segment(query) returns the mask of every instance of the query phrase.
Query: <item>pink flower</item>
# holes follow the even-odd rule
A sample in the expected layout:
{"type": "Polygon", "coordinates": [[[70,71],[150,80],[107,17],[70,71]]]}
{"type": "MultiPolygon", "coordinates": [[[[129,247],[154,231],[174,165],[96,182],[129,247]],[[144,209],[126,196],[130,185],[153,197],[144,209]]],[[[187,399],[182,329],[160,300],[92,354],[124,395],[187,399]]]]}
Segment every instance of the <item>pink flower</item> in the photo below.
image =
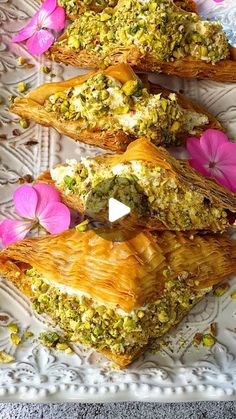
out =
{"type": "Polygon", "coordinates": [[[12,39],[13,42],[21,42],[27,40],[26,45],[28,49],[32,54],[39,55],[45,52],[52,45],[56,38],[52,32],[52,31],[56,31],[61,30],[65,27],[65,12],[63,8],[57,5],[57,0],[46,0],[43,4],[40,9],[33,17],[27,25],[16,35],[12,39]]]}
{"type": "Polygon", "coordinates": [[[213,0],[214,2],[219,3],[223,2],[225,0],[213,0]]]}
{"type": "Polygon", "coordinates": [[[230,142],[227,136],[219,130],[213,129],[208,129],[202,134],[200,140],[194,137],[187,139],[187,149],[191,157],[190,162],[189,160],[190,165],[204,176],[211,177],[215,179],[219,183],[233,192],[236,192],[236,143],[230,142]]]}
{"type": "Polygon", "coordinates": [[[4,246],[8,245],[24,238],[31,229],[39,225],[46,229],[50,233],[59,233],[67,229],[70,224],[70,211],[64,204],[60,202],[60,197],[58,191],[50,185],[40,183],[33,186],[26,184],[19,187],[14,193],[13,198],[16,211],[20,216],[24,218],[24,221],[7,219],[3,220],[0,226],[0,238],[4,246]]]}

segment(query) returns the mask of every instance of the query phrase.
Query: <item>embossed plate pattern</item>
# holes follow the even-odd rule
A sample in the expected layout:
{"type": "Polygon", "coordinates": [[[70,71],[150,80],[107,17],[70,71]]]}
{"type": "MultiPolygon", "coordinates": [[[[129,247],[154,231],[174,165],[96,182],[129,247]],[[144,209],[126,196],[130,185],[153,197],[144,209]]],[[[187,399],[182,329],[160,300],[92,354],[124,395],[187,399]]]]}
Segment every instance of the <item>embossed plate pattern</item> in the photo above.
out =
{"type": "MultiPolygon", "coordinates": [[[[170,345],[157,354],[147,353],[139,358],[132,366],[123,371],[111,369],[107,360],[93,351],[77,347],[74,355],[66,355],[60,352],[51,352],[36,341],[28,341],[17,347],[11,345],[7,325],[14,320],[19,326],[22,335],[29,325],[36,335],[46,327],[42,319],[36,318],[29,308],[28,301],[13,287],[2,280],[0,284],[0,350],[5,350],[15,356],[16,363],[0,365],[0,400],[49,401],[117,401],[121,400],[172,401],[219,399],[225,400],[235,398],[236,392],[236,333],[233,331],[236,325],[236,302],[230,298],[230,293],[236,289],[236,277],[231,282],[231,288],[220,300],[210,295],[193,309],[187,318],[170,337],[170,345]],[[197,331],[202,332],[208,329],[209,324],[214,321],[218,322],[217,344],[211,349],[203,348],[196,350],[192,345],[193,336],[197,331]]],[[[22,27],[39,6],[39,0],[0,0],[0,94],[2,101],[0,108],[1,134],[6,134],[7,140],[0,139],[0,219],[6,216],[15,216],[12,204],[12,194],[16,187],[18,178],[29,173],[35,176],[52,165],[67,158],[98,154],[101,150],[81,144],[76,144],[68,138],[62,137],[54,131],[33,124],[17,136],[13,136],[13,130],[19,128],[13,115],[8,112],[8,96],[16,94],[17,82],[24,80],[31,88],[50,80],[50,75],[43,74],[39,70],[44,60],[29,56],[23,45],[13,45],[10,41],[12,34],[22,27]],[[17,56],[25,56],[35,65],[32,69],[26,69],[18,65],[16,60],[17,56]]],[[[151,75],[156,79],[176,89],[182,89],[192,98],[196,99],[216,115],[226,126],[231,137],[236,139],[236,85],[204,81],[172,79],[151,75]]],[[[216,3],[212,0],[197,0],[202,14],[212,19],[220,19],[232,43],[236,45],[236,7],[235,0],[225,0],[221,3],[216,3]]],[[[82,72],[52,63],[52,71],[56,76],[53,80],[60,80],[82,72]]]]}

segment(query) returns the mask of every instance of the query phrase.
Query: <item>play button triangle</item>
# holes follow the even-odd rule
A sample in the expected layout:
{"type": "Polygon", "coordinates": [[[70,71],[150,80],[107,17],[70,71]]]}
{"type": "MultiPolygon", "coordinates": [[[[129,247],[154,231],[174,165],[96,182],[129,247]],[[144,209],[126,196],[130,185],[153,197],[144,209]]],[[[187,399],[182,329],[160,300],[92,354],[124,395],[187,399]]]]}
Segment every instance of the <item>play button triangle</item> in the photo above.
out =
{"type": "Polygon", "coordinates": [[[109,201],[109,214],[108,212],[109,220],[110,222],[114,222],[126,215],[130,213],[131,211],[130,207],[129,207],[121,202],[113,198],[110,198],[109,201]]]}

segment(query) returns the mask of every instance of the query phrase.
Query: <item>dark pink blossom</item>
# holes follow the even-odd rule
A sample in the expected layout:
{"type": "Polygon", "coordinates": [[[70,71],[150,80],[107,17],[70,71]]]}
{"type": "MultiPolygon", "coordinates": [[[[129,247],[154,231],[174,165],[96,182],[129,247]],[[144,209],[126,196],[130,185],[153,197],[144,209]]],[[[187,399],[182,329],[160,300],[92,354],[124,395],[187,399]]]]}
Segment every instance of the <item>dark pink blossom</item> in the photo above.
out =
{"type": "Polygon", "coordinates": [[[71,218],[69,209],[64,204],[60,202],[60,197],[58,191],[50,185],[40,183],[33,186],[26,184],[19,187],[14,193],[13,198],[16,211],[24,220],[18,220],[4,219],[0,225],[0,238],[4,246],[8,245],[24,238],[31,229],[39,225],[41,226],[50,233],[59,233],[65,230],[69,227],[71,218]]]}
{"type": "Polygon", "coordinates": [[[65,10],[61,7],[57,5],[57,0],[46,0],[43,4],[40,9],[20,32],[12,38],[12,41],[17,43],[18,42],[26,41],[26,47],[31,53],[35,55],[39,55],[43,53],[48,50],[55,40],[56,38],[54,31],[62,30],[65,26],[65,10]]]}
{"type": "Polygon", "coordinates": [[[187,141],[187,150],[191,157],[189,161],[190,165],[204,176],[211,177],[215,179],[220,184],[232,191],[236,193],[236,143],[231,142],[225,134],[218,130],[214,129],[207,129],[201,136],[200,140],[195,137],[189,138],[187,141]]]}

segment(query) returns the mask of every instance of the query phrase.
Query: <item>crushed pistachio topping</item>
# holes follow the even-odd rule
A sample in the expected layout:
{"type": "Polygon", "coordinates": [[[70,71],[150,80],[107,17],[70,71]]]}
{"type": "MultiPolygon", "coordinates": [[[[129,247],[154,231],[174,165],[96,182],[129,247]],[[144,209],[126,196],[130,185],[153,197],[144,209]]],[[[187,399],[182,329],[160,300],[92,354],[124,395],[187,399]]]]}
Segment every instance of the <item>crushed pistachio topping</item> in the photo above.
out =
{"type": "Polygon", "coordinates": [[[202,340],[203,346],[210,347],[212,347],[215,343],[215,338],[210,334],[206,334],[202,336],[202,340]]]}
{"type": "Polygon", "coordinates": [[[49,74],[51,71],[51,69],[49,67],[45,66],[41,66],[40,71],[45,74],[49,74]]]}
{"type": "Polygon", "coordinates": [[[216,338],[217,332],[217,324],[218,323],[214,322],[210,324],[209,328],[209,332],[204,334],[199,332],[194,335],[193,341],[193,345],[196,349],[197,348],[202,344],[203,346],[210,347],[214,345],[216,341],[215,336],[216,338]]]}
{"type": "Polygon", "coordinates": [[[17,58],[17,60],[18,64],[22,66],[22,65],[26,64],[27,61],[26,58],[20,56],[20,57],[17,58]]]}
{"type": "Polygon", "coordinates": [[[234,291],[231,295],[232,300],[233,299],[236,299],[236,291],[234,291]]]}
{"type": "Polygon", "coordinates": [[[25,331],[23,336],[24,336],[25,339],[28,339],[33,337],[34,335],[34,333],[32,331],[28,330],[26,331],[25,331]]]}
{"type": "Polygon", "coordinates": [[[23,93],[27,91],[28,89],[28,87],[26,83],[25,82],[22,82],[18,83],[17,89],[19,93],[23,93]]]}
{"type": "MultiPolygon", "coordinates": [[[[186,284],[185,280],[177,278],[159,300],[149,303],[144,306],[129,313],[123,312],[112,306],[106,306],[99,302],[95,303],[91,298],[80,294],[72,294],[60,291],[56,286],[52,285],[39,275],[35,269],[31,269],[27,273],[31,280],[33,295],[32,301],[33,307],[38,313],[44,313],[50,316],[56,324],[62,329],[65,334],[65,338],[74,343],[80,343],[100,350],[108,349],[117,354],[126,353],[130,353],[143,347],[152,339],[162,336],[172,327],[178,323],[191,307],[195,303],[204,295],[205,290],[197,290],[186,284]],[[150,321],[152,325],[150,328],[150,321]]],[[[58,335],[51,336],[52,346],[58,343],[58,335]]]]}
{"type": "Polygon", "coordinates": [[[64,338],[57,333],[55,332],[41,332],[39,336],[39,340],[41,344],[47,347],[62,351],[63,351],[68,354],[72,353],[73,351],[69,344],[66,342],[64,338]]]}
{"type": "Polygon", "coordinates": [[[44,105],[45,109],[49,112],[56,112],[62,120],[68,120],[79,121],[82,123],[77,127],[81,130],[91,129],[110,130],[115,131],[122,130],[131,135],[138,137],[144,136],[158,143],[162,141],[166,143],[173,142],[176,136],[180,132],[185,132],[196,133],[196,128],[200,126],[208,123],[208,117],[199,113],[182,109],[178,104],[176,95],[172,93],[166,98],[159,94],[151,94],[142,84],[141,80],[130,80],[123,84],[111,77],[103,74],[98,74],[91,77],[81,85],[53,94],[46,101],[44,105]]]}
{"type": "Polygon", "coordinates": [[[58,3],[61,6],[65,8],[67,14],[73,14],[75,15],[79,13],[82,5],[83,7],[90,9],[102,10],[105,8],[110,6],[114,6],[117,2],[117,0],[59,0],[58,3]]]}
{"type": "Polygon", "coordinates": [[[131,208],[134,213],[140,218],[147,215],[155,220],[157,219],[168,225],[168,228],[175,230],[185,230],[209,228],[216,229],[225,229],[228,224],[226,211],[222,208],[217,208],[207,199],[191,185],[178,184],[173,176],[171,176],[168,170],[143,161],[135,161],[127,162],[110,167],[107,167],[105,163],[95,159],[83,158],[80,164],[74,160],[68,161],[67,166],[59,166],[51,169],[51,175],[57,186],[61,187],[66,192],[64,193],[78,196],[86,208],[97,214],[102,209],[107,210],[109,198],[112,197],[122,202],[131,208]],[[89,208],[86,207],[89,201],[89,208]],[[93,193],[91,198],[91,189],[93,193]],[[149,204],[147,207],[147,198],[149,204]]]}
{"type": "Polygon", "coordinates": [[[11,355],[7,353],[4,351],[0,351],[0,364],[5,364],[10,363],[16,360],[15,359],[12,355],[11,355]]]}
{"type": "Polygon", "coordinates": [[[21,337],[16,333],[11,333],[10,337],[11,341],[13,344],[14,345],[16,346],[20,344],[21,342],[21,337]]]}
{"type": "Polygon", "coordinates": [[[17,325],[15,324],[11,324],[9,325],[8,326],[8,330],[14,333],[18,333],[19,331],[19,329],[17,325]]]}
{"type": "Polygon", "coordinates": [[[218,297],[220,297],[224,295],[229,289],[230,287],[228,283],[223,283],[225,284],[222,284],[215,289],[214,291],[214,295],[218,297]]]}
{"type": "Polygon", "coordinates": [[[77,231],[82,232],[86,231],[88,229],[89,221],[90,220],[84,220],[84,221],[77,225],[75,228],[77,231]]]}
{"type": "Polygon", "coordinates": [[[173,61],[188,56],[201,60],[214,63],[229,56],[229,48],[227,39],[219,22],[203,21],[196,13],[189,13],[177,8],[171,0],[120,0],[115,8],[107,8],[100,14],[91,11],[87,11],[80,15],[79,19],[70,25],[67,29],[68,38],[58,42],[59,45],[67,44],[71,49],[91,51],[100,55],[105,64],[109,64],[109,54],[125,47],[137,47],[142,54],[149,53],[160,61],[173,61]]]}
{"type": "Polygon", "coordinates": [[[29,122],[25,119],[20,119],[19,123],[20,125],[23,129],[27,129],[29,126],[29,122]]]}

